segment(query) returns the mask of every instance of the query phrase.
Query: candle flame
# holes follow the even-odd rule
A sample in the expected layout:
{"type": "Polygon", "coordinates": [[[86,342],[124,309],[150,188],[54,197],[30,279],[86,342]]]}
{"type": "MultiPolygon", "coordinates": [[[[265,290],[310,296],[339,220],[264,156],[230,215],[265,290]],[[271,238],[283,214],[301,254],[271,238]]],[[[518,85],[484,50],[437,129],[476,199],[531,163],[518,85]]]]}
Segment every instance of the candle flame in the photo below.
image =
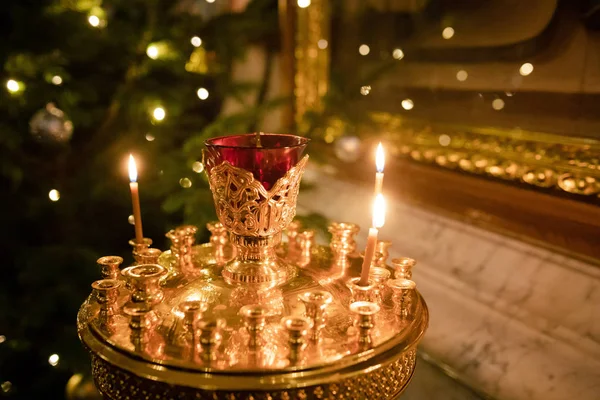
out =
{"type": "Polygon", "coordinates": [[[384,196],[382,194],[378,194],[375,198],[373,209],[373,227],[378,229],[382,227],[385,222],[386,204],[384,196]]]}
{"type": "Polygon", "coordinates": [[[137,170],[135,161],[134,157],[130,154],[129,160],[129,164],[128,168],[129,170],[129,174],[130,182],[136,182],[137,180],[137,170]]]}
{"type": "Polygon", "coordinates": [[[381,143],[382,142],[380,142],[377,147],[376,152],[376,169],[378,173],[382,173],[384,169],[385,161],[385,155],[383,147],[381,143]]]}

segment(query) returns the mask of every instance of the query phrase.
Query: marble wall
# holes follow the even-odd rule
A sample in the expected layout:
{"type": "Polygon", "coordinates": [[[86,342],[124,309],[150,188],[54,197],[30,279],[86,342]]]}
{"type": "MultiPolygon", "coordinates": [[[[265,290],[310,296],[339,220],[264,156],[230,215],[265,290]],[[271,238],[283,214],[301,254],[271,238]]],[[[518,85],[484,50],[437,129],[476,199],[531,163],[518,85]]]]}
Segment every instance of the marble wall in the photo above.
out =
{"type": "MultiPolygon", "coordinates": [[[[430,326],[422,344],[423,350],[440,363],[448,365],[451,371],[468,384],[499,400],[531,400],[600,399],[600,268],[545,249],[456,221],[403,203],[401,199],[388,198],[387,224],[382,228],[380,238],[393,240],[392,256],[408,256],[418,260],[413,276],[431,311],[430,326]]],[[[370,205],[372,192],[368,188],[326,177],[320,173],[319,184],[314,190],[300,192],[299,211],[316,211],[333,220],[358,222],[362,228],[358,243],[363,246],[370,221],[370,205]]]]}

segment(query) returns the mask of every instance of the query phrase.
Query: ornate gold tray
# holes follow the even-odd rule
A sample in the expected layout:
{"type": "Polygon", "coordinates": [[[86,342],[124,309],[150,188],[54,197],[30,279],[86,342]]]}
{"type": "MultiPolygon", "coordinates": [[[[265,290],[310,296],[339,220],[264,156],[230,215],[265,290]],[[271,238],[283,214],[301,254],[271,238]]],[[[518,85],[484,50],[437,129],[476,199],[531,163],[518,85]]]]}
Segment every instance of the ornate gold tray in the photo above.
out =
{"type": "Polygon", "coordinates": [[[297,222],[290,222],[294,216],[297,186],[306,162],[306,158],[287,171],[264,197],[272,198],[289,211],[270,205],[266,221],[261,199],[254,202],[252,210],[258,209],[264,235],[247,231],[239,231],[234,222],[248,219],[236,213],[234,205],[239,203],[239,193],[258,199],[242,186],[257,187],[251,174],[230,165],[225,168],[228,174],[237,174],[238,194],[232,195],[230,181],[219,181],[208,173],[221,221],[207,225],[212,234],[210,243],[194,245],[197,227],[183,226],[166,233],[172,241],[172,249],[164,252],[150,248],[151,241],[133,242],[135,263],[121,270],[122,257],[109,256],[98,259],[104,279],[94,282],[92,293],[78,313],[78,329],[81,340],[91,353],[94,379],[100,392],[108,399],[302,399],[392,399],[399,395],[411,379],[415,366],[416,347],[426,329],[429,317],[427,307],[411,278],[412,259],[395,259],[387,266],[387,250],[391,243],[380,241],[367,286],[357,285],[362,261],[353,238],[360,228],[350,223],[330,224],[332,239],[329,246],[316,245],[313,231],[301,229],[297,222]],[[281,243],[281,232],[286,229],[287,242],[281,243]],[[220,184],[228,190],[216,189],[220,184]]]}

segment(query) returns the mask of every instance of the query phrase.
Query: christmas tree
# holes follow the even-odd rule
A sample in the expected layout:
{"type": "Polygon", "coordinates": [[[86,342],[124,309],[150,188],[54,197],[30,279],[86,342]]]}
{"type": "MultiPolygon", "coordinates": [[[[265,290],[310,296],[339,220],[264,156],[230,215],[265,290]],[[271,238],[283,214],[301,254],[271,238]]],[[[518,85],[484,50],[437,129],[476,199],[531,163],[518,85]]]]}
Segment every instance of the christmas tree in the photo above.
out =
{"type": "Polygon", "coordinates": [[[39,1],[7,0],[3,2],[0,51],[4,87],[0,92],[0,165],[3,248],[8,255],[0,285],[0,391],[2,395],[21,399],[64,398],[66,381],[76,384],[90,363],[76,336],[75,321],[78,308],[90,291],[89,283],[100,277],[95,259],[108,254],[128,255],[127,243],[133,232],[126,166],[130,152],[137,157],[145,236],[155,239],[155,247],[168,248],[163,233],[177,224],[190,223],[201,227],[214,218],[214,208],[200,159],[205,138],[231,132],[248,132],[260,128],[263,116],[287,100],[266,95],[272,69],[268,67],[279,43],[276,0],[235,1],[213,0],[45,0],[39,1]],[[248,82],[234,80],[235,65],[254,47],[264,55],[266,68],[258,81],[248,82]],[[226,106],[235,102],[244,104],[240,107],[226,106]]]}

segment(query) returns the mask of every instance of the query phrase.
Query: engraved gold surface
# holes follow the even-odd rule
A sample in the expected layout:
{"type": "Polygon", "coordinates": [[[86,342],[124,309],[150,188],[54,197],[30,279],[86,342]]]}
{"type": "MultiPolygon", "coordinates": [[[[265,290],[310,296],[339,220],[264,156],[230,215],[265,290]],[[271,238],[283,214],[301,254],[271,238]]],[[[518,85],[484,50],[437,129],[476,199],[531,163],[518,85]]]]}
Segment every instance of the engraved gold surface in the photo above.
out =
{"type": "Polygon", "coordinates": [[[402,354],[394,361],[386,365],[380,365],[375,368],[363,373],[337,381],[299,388],[292,388],[276,390],[254,390],[250,391],[220,390],[209,389],[201,390],[191,387],[151,380],[114,365],[97,356],[92,356],[92,370],[96,385],[106,398],[113,400],[132,399],[148,400],[155,399],[170,399],[189,400],[193,399],[218,400],[315,400],[319,399],[378,400],[395,399],[406,387],[414,372],[416,360],[416,350],[411,350],[402,354]]]}
{"type": "Polygon", "coordinates": [[[296,203],[301,178],[308,159],[308,155],[303,158],[281,178],[277,180],[270,190],[265,189],[261,182],[255,180],[252,173],[243,169],[235,167],[226,161],[212,168],[208,176],[219,220],[228,231],[240,236],[263,237],[272,236],[284,230],[295,216],[296,203]]]}
{"type": "MultiPolygon", "coordinates": [[[[94,305],[80,332],[80,337],[93,355],[94,375],[99,389],[109,398],[161,398],[272,399],[294,398],[317,399],[392,399],[405,387],[413,373],[415,349],[427,326],[429,316],[425,303],[415,290],[410,314],[405,321],[395,315],[391,291],[384,293],[379,313],[373,315],[372,342],[367,348],[360,341],[360,335],[350,308],[350,293],[345,284],[349,277],[357,275],[361,264],[360,257],[350,257],[347,273],[339,276],[339,266],[332,261],[336,258],[326,246],[314,246],[310,263],[288,284],[259,292],[250,285],[232,286],[225,283],[218,273],[220,267],[215,264],[195,267],[212,272],[188,279],[178,274],[173,281],[168,277],[163,283],[164,301],[152,311],[159,322],[148,322],[146,334],[138,336],[134,345],[127,319],[121,309],[112,331],[103,329],[97,317],[100,305],[94,305]],[[325,290],[333,295],[318,342],[310,340],[296,363],[289,364],[288,340],[285,328],[280,323],[282,316],[303,316],[306,311],[298,296],[310,290],[325,290]],[[197,319],[207,321],[216,316],[226,321],[216,356],[206,360],[201,352],[193,357],[193,338],[186,339],[179,322],[184,316],[180,306],[191,301],[200,301],[208,306],[197,319]],[[258,303],[271,310],[260,329],[257,350],[253,351],[247,331],[247,318],[240,313],[241,306],[258,303]]],[[[212,246],[204,244],[193,247],[208,255],[212,246]]],[[[167,253],[160,257],[162,261],[172,260],[172,256],[167,253]]],[[[195,262],[211,259],[194,256],[195,262]]]]}
{"type": "Polygon", "coordinates": [[[224,265],[223,275],[230,283],[271,284],[283,282],[294,275],[294,268],[277,257],[276,248],[280,241],[281,233],[292,221],[296,213],[296,203],[302,176],[308,160],[308,154],[293,167],[277,180],[270,190],[265,189],[262,183],[256,180],[251,172],[235,167],[226,161],[209,169],[208,176],[218,218],[225,229],[230,232],[230,240],[235,249],[235,257],[224,265]]]}

